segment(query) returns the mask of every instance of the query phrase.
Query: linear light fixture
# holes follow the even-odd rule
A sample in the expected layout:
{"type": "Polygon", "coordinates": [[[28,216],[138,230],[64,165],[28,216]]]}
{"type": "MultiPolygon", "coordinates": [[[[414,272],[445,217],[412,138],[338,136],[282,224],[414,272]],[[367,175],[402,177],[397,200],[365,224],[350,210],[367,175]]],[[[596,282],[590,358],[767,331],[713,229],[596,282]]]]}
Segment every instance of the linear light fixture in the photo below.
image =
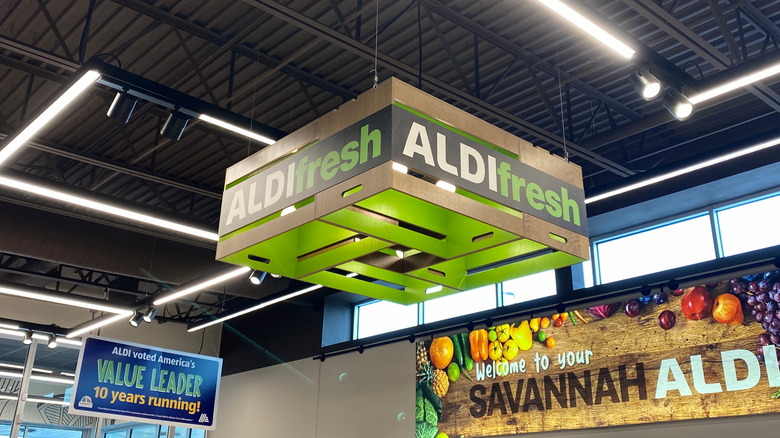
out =
{"type": "MultiPolygon", "coordinates": [[[[69,406],[70,402],[52,399],[32,397],[27,397],[26,401],[32,402],[41,403],[55,404],[65,406],[69,406]]],[[[12,396],[8,395],[0,394],[0,399],[14,401],[18,401],[18,396],[12,396]]]]}
{"type": "MultiPolygon", "coordinates": [[[[24,366],[22,365],[7,363],[0,363],[0,367],[18,369],[24,369],[24,366]]],[[[33,367],[31,371],[47,374],[52,374],[53,372],[52,370],[42,369],[33,367]]]]}
{"type": "MultiPolygon", "coordinates": [[[[54,383],[58,383],[72,385],[74,384],[74,379],[69,379],[45,376],[31,375],[30,378],[31,380],[47,382],[54,383]]],[[[0,371],[0,376],[5,377],[17,379],[21,379],[24,375],[21,373],[17,373],[4,371],[0,371]]]]}
{"type": "MultiPolygon", "coordinates": [[[[25,332],[30,332],[25,330],[12,330],[4,329],[0,328],[0,334],[22,338],[25,336],[25,332]]],[[[73,339],[68,339],[60,337],[58,340],[59,343],[77,346],[82,346],[82,341],[73,339]]],[[[44,341],[48,340],[48,336],[44,334],[40,333],[33,333],[32,338],[44,341]]]]}
{"type": "Polygon", "coordinates": [[[196,284],[156,300],[152,303],[155,305],[160,305],[179,298],[186,295],[194,293],[219,283],[243,274],[244,274],[252,269],[248,267],[240,267],[213,278],[205,280],[196,284]]]}
{"type": "MultiPolygon", "coordinates": [[[[236,115],[223,109],[135,75],[93,57],[86,63],[85,72],[17,135],[7,141],[0,149],[0,165],[21,148],[80,95],[92,85],[97,82],[115,89],[122,94],[127,94],[129,98],[141,98],[162,106],[175,107],[180,101],[188,108],[181,107],[182,113],[246,137],[271,145],[275,140],[226,121],[236,115]],[[204,113],[212,113],[220,117],[216,117],[204,113]]],[[[0,177],[0,185],[77,205],[132,220],[214,241],[218,241],[218,235],[213,232],[202,230],[117,207],[60,192],[54,189],[43,188],[33,183],[22,182],[8,177],[0,177]]],[[[283,137],[284,132],[278,131],[268,135],[283,137]]]]}
{"type": "Polygon", "coordinates": [[[559,0],[539,0],[542,4],[561,16],[573,24],[594,37],[608,47],[627,59],[631,59],[636,51],[576,11],[559,0]]]}
{"type": "Polygon", "coordinates": [[[80,95],[91,85],[95,83],[100,77],[99,72],[92,70],[88,70],[46,109],[0,150],[0,165],[7,161],[9,157],[17,151],[23,146],[80,95]]]}
{"type": "Polygon", "coordinates": [[[780,73],[780,62],[767,67],[725,83],[696,95],[689,97],[690,102],[695,105],[718,96],[722,95],[734,90],[751,84],[777,74],[780,73]]]}
{"type": "Polygon", "coordinates": [[[221,120],[215,118],[205,114],[200,114],[198,118],[202,121],[211,124],[252,139],[269,145],[275,143],[275,140],[269,138],[221,120]]]}
{"type": "MultiPolygon", "coordinates": [[[[93,320],[74,329],[67,334],[65,338],[72,338],[91,331],[116,322],[126,319],[135,313],[128,311],[126,313],[100,317],[93,320]]],[[[71,339],[61,339],[60,342],[63,342],[71,339]]]]}
{"type": "Polygon", "coordinates": [[[5,323],[0,323],[0,328],[3,328],[11,330],[17,330],[20,328],[19,326],[15,324],[5,323]]]}
{"type": "Polygon", "coordinates": [[[125,314],[129,312],[128,310],[100,303],[99,300],[84,300],[63,295],[65,294],[39,292],[28,288],[21,288],[9,287],[4,285],[0,285],[0,294],[3,294],[12,296],[59,304],[112,313],[116,313],[125,314]]]}
{"type": "Polygon", "coordinates": [[[237,317],[264,308],[282,301],[296,297],[324,287],[320,283],[312,286],[281,296],[231,314],[188,328],[188,332],[193,332],[237,317]]]}
{"type": "Polygon", "coordinates": [[[213,241],[217,241],[219,237],[216,233],[192,227],[108,204],[39,185],[6,176],[0,176],[0,185],[63,202],[77,205],[104,213],[139,222],[194,236],[213,241]]]}
{"type": "Polygon", "coordinates": [[[780,137],[773,139],[733,152],[726,154],[670,172],[642,181],[598,195],[584,199],[586,204],[592,203],[641,188],[679,176],[685,174],[718,164],[775,146],[780,145],[780,137]]]}

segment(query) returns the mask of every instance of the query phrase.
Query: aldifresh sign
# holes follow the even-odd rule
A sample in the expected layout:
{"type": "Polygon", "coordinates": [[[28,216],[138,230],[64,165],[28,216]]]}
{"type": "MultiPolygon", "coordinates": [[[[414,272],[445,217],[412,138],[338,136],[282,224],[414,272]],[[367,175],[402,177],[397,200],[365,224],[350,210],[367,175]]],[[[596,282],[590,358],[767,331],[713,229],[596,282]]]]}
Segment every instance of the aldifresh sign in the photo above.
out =
{"type": "Polygon", "coordinates": [[[587,235],[587,225],[585,217],[584,190],[547,174],[438,122],[396,105],[393,112],[393,160],[409,167],[506,206],[535,216],[583,235],[587,235]]]}
{"type": "Polygon", "coordinates": [[[224,193],[220,219],[219,235],[223,236],[304,200],[326,189],[390,160],[403,164],[416,173],[453,184],[457,187],[511,208],[537,217],[582,235],[588,234],[583,190],[521,162],[515,157],[499,151],[501,145],[489,146],[453,128],[429,118],[399,104],[385,108],[348,127],[273,164],[227,188],[224,193]]]}
{"type": "Polygon", "coordinates": [[[78,362],[70,412],[72,414],[95,416],[211,430],[215,428],[215,421],[222,363],[222,359],[97,337],[88,337],[84,341],[78,362]]]}
{"type": "Polygon", "coordinates": [[[337,133],[310,146],[268,167],[226,190],[224,194],[220,219],[219,235],[222,236],[303,200],[323,190],[390,160],[390,108],[386,108],[337,133]]]}
{"type": "Polygon", "coordinates": [[[416,425],[418,438],[432,438],[442,431],[451,437],[481,437],[565,429],[576,429],[681,420],[780,412],[780,271],[769,271],[696,287],[661,292],[620,302],[484,328],[417,343],[416,425]]]}

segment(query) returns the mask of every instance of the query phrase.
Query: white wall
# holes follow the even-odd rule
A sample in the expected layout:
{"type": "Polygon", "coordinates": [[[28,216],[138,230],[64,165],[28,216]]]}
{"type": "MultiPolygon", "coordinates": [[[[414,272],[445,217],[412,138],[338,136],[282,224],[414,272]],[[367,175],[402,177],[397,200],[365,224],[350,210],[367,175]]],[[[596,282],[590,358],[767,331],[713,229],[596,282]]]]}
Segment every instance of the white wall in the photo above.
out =
{"type": "Polygon", "coordinates": [[[414,345],[406,342],[366,350],[363,355],[352,353],[329,358],[325,362],[307,359],[228,376],[222,379],[220,391],[216,430],[209,433],[209,438],[232,438],[241,436],[315,438],[414,437],[414,345]]]}
{"type": "MultiPolygon", "coordinates": [[[[209,438],[259,437],[332,438],[395,437],[414,438],[414,362],[415,346],[406,341],[366,350],[363,355],[352,353],[329,358],[324,363],[308,359],[228,376],[222,379],[216,430],[209,433],[209,438]],[[311,383],[299,376],[296,370],[311,379],[311,383]]],[[[660,436],[694,438],[732,438],[736,436],[776,436],[780,426],[780,414],[686,421],[595,429],[545,432],[532,435],[542,438],[570,438],[607,437],[656,438],[660,436]]],[[[766,403],[780,403],[767,398],[766,403]]]]}

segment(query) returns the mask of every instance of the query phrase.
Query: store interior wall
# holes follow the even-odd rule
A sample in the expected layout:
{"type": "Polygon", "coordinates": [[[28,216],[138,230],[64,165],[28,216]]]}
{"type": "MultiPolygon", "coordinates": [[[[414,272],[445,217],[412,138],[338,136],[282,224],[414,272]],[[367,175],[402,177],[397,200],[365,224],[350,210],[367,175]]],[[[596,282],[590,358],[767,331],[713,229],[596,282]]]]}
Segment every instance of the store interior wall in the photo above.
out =
{"type": "Polygon", "coordinates": [[[220,438],[242,436],[268,436],[334,438],[363,438],[368,436],[389,437],[414,437],[414,364],[415,346],[406,341],[366,350],[362,355],[357,352],[331,357],[322,362],[311,358],[235,374],[222,378],[217,417],[217,429],[209,433],[209,438],[220,438]]]}
{"type": "MultiPolygon", "coordinates": [[[[327,358],[324,362],[307,359],[231,375],[222,379],[217,417],[217,430],[208,433],[210,438],[221,438],[241,436],[281,436],[303,438],[414,437],[415,345],[405,341],[368,349],[362,355],[356,352],[327,358]]],[[[543,432],[533,435],[542,438],[608,437],[656,438],[660,436],[695,438],[727,438],[748,432],[752,436],[775,436],[780,428],[780,415],[763,415],[726,418],[694,420],[581,430],[543,432]]]]}

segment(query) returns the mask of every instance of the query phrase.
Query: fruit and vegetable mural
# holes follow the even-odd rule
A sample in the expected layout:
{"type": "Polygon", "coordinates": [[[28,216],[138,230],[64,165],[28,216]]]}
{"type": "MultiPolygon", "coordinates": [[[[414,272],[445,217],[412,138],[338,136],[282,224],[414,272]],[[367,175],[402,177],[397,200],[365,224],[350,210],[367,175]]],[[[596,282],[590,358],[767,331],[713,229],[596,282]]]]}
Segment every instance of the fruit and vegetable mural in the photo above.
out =
{"type": "Polygon", "coordinates": [[[499,324],[434,338],[416,343],[416,438],[436,438],[479,437],[565,429],[573,429],[715,417],[780,412],[780,269],[682,289],[647,290],[623,301],[499,324]]]}

